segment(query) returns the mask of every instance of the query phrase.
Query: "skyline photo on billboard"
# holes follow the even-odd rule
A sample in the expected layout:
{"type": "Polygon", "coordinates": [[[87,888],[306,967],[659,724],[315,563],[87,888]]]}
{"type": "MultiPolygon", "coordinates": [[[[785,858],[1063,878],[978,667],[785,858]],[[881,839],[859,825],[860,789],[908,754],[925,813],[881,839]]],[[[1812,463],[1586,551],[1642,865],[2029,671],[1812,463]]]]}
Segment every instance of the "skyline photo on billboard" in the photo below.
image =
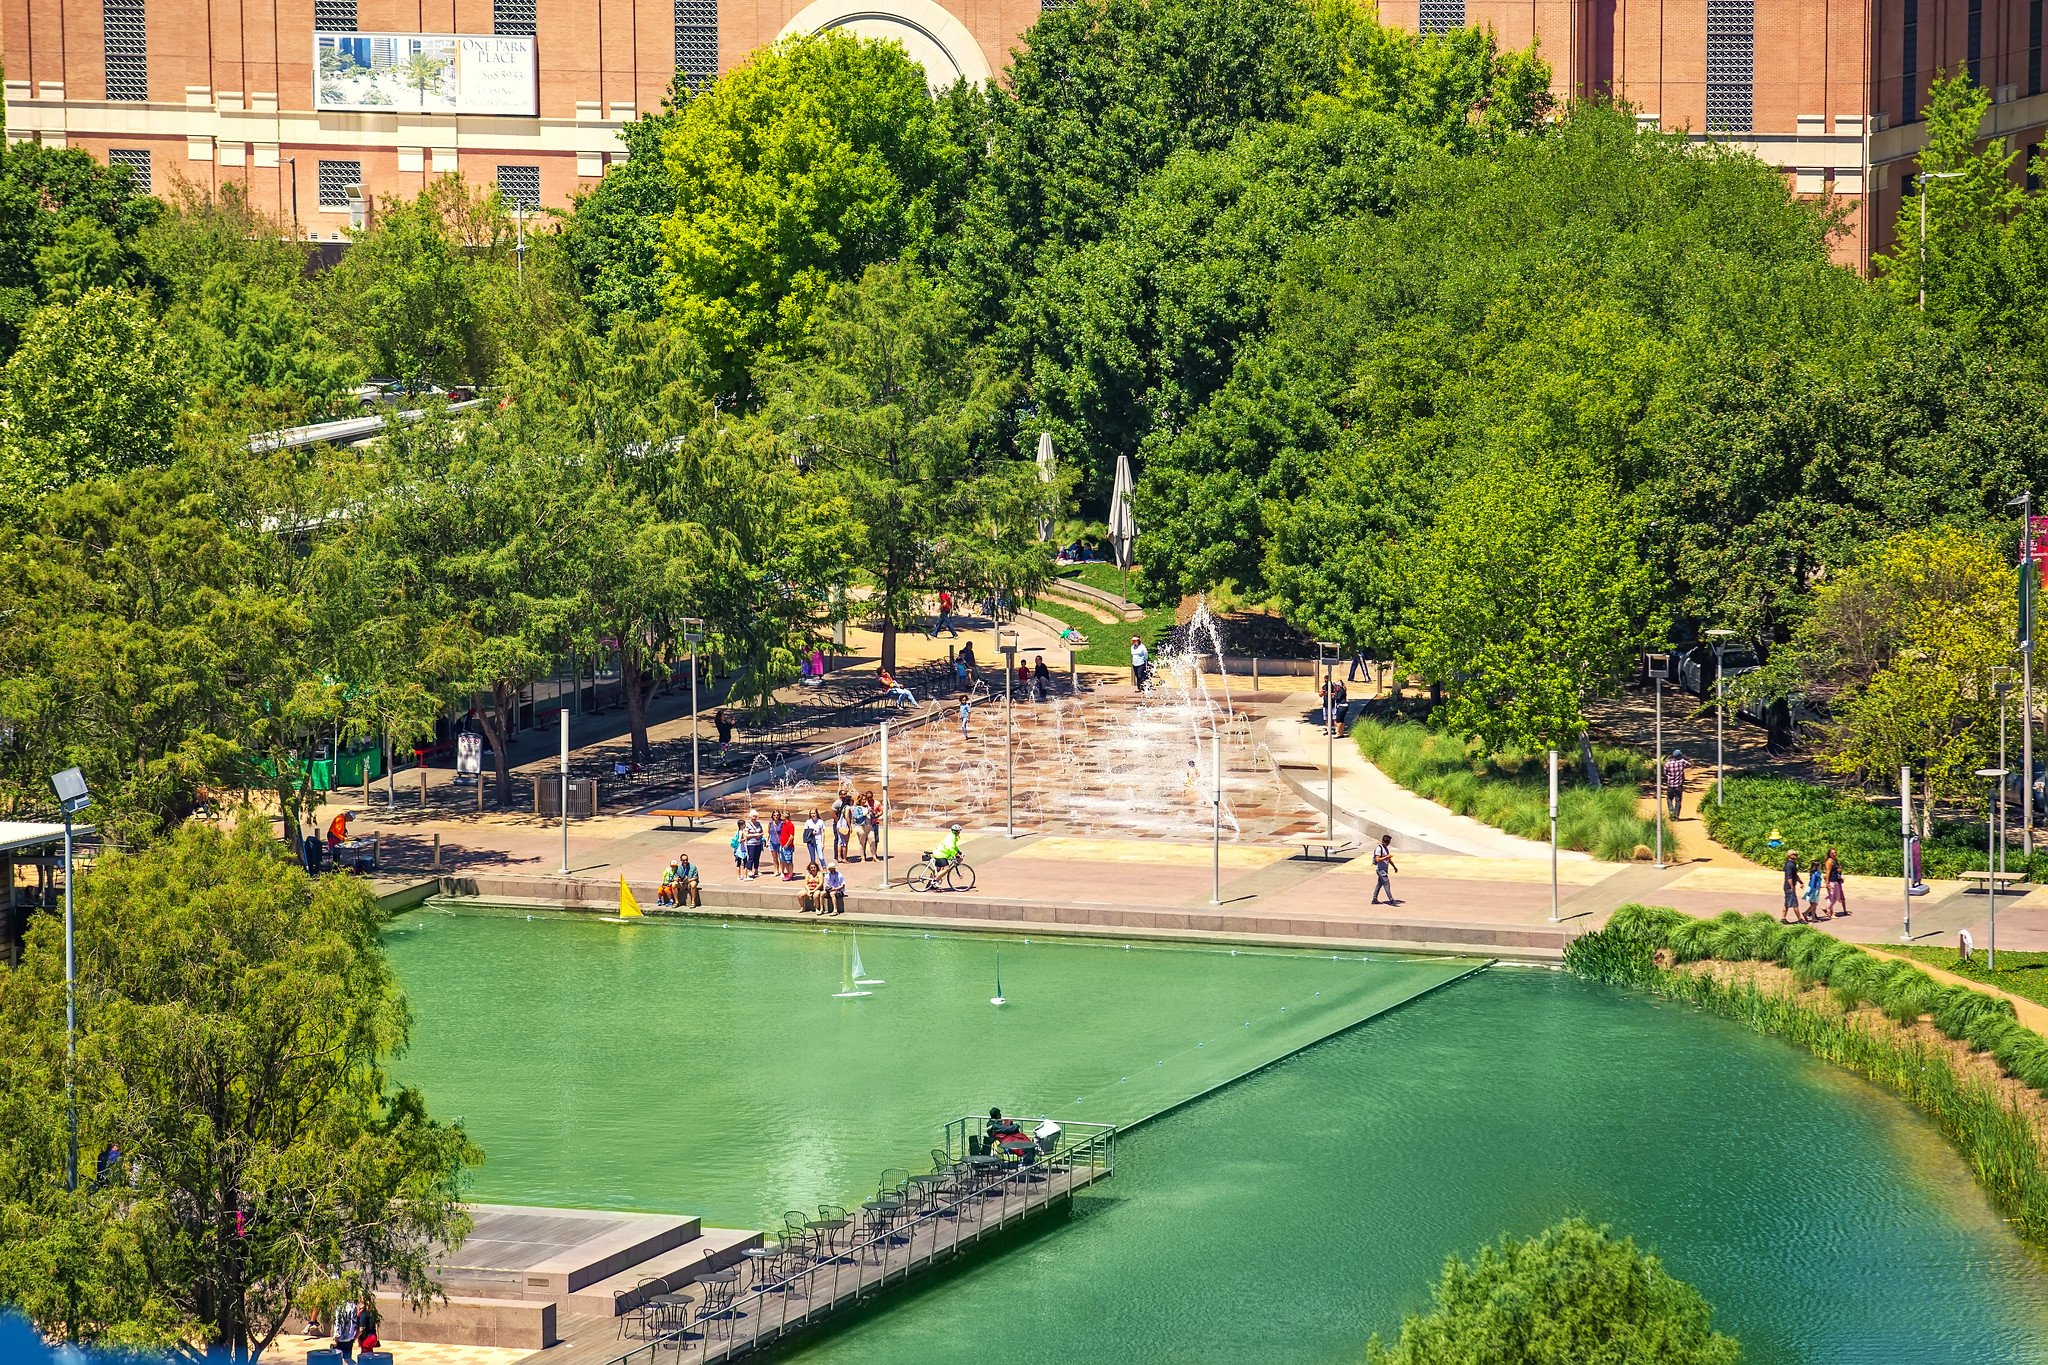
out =
{"type": "Polygon", "coordinates": [[[536,111],[534,38],[487,35],[349,33],[315,33],[316,107],[324,112],[534,115],[536,111]]]}

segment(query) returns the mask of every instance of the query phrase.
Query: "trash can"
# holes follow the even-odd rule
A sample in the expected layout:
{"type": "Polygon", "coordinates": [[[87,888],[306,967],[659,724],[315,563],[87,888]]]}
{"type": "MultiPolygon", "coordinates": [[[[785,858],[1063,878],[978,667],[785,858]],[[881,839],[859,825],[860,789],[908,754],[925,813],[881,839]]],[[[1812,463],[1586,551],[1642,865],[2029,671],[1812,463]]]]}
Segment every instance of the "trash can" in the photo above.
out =
{"type": "MultiPolygon", "coordinates": [[[[560,774],[538,776],[535,780],[535,815],[557,819],[562,813],[561,797],[562,781],[560,774]]],[[[598,783],[595,778],[569,781],[569,813],[572,817],[585,818],[597,815],[598,783]]]]}

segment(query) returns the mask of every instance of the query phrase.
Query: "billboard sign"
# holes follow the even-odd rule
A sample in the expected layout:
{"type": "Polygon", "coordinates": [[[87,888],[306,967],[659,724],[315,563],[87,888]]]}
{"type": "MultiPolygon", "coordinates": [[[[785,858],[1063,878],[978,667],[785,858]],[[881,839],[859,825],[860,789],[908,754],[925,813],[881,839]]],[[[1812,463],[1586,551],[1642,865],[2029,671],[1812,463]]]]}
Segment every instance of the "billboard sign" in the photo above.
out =
{"type": "Polygon", "coordinates": [[[537,115],[537,70],[535,38],[527,36],[315,32],[316,109],[323,112],[537,115]]]}

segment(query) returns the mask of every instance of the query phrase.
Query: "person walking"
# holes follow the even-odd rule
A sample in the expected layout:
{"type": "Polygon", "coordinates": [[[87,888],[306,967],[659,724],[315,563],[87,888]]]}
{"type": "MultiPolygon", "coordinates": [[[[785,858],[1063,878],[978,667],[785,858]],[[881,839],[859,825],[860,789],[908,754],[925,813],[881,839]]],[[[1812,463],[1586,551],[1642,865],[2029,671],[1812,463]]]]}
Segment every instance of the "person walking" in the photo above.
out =
{"type": "Polygon", "coordinates": [[[1805,907],[1801,917],[1810,922],[1819,917],[1819,905],[1823,881],[1823,870],[1821,865],[1817,862],[1810,865],[1804,898],[1805,907]]]}
{"type": "Polygon", "coordinates": [[[1130,657],[1134,690],[1143,692],[1149,678],[1150,668],[1149,654],[1140,636],[1134,634],[1131,638],[1130,657]]]}
{"type": "Polygon", "coordinates": [[[1800,892],[1799,854],[1797,849],[1788,850],[1783,866],[1783,890],[1784,906],[1780,922],[1791,923],[1793,915],[1798,911],[1800,892]]]}
{"type": "Polygon", "coordinates": [[[1689,764],[1681,749],[1675,749],[1665,761],[1663,775],[1664,792],[1669,813],[1668,819],[1676,820],[1680,817],[1686,771],[1689,764]]]}
{"type": "Polygon", "coordinates": [[[958,715],[960,730],[963,740],[968,737],[969,725],[971,713],[971,703],[969,698],[963,696],[958,706],[958,715]]]}
{"type": "Polygon", "coordinates": [[[956,626],[950,623],[955,600],[949,590],[941,588],[938,597],[938,613],[929,636],[934,639],[941,629],[947,629],[953,638],[957,638],[959,633],[956,626]]]}
{"type": "Polygon", "coordinates": [[[335,1310],[333,1325],[333,1337],[335,1348],[345,1360],[352,1360],[360,1322],[360,1306],[351,1298],[343,1301],[335,1310]]]}
{"type": "Polygon", "coordinates": [[[1390,879],[1391,874],[1398,871],[1394,861],[1390,834],[1383,834],[1379,842],[1374,848],[1372,854],[1375,876],[1375,887],[1372,899],[1372,904],[1379,904],[1381,893],[1385,892],[1387,905],[1395,905],[1399,903],[1393,895],[1390,879]]]}
{"type": "Polygon", "coordinates": [[[1836,850],[1830,847],[1825,855],[1824,876],[1827,900],[1827,917],[1847,916],[1844,872],[1836,850]]]}

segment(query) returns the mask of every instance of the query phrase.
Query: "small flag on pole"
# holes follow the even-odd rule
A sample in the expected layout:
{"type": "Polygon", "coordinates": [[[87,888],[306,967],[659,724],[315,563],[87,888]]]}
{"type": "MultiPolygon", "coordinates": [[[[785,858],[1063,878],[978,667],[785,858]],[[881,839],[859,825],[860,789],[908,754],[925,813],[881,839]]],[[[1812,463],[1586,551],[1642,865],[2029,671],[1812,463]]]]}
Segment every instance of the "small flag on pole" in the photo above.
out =
{"type": "Polygon", "coordinates": [[[622,874],[620,881],[620,895],[619,914],[620,918],[641,917],[642,913],[622,874]]]}

